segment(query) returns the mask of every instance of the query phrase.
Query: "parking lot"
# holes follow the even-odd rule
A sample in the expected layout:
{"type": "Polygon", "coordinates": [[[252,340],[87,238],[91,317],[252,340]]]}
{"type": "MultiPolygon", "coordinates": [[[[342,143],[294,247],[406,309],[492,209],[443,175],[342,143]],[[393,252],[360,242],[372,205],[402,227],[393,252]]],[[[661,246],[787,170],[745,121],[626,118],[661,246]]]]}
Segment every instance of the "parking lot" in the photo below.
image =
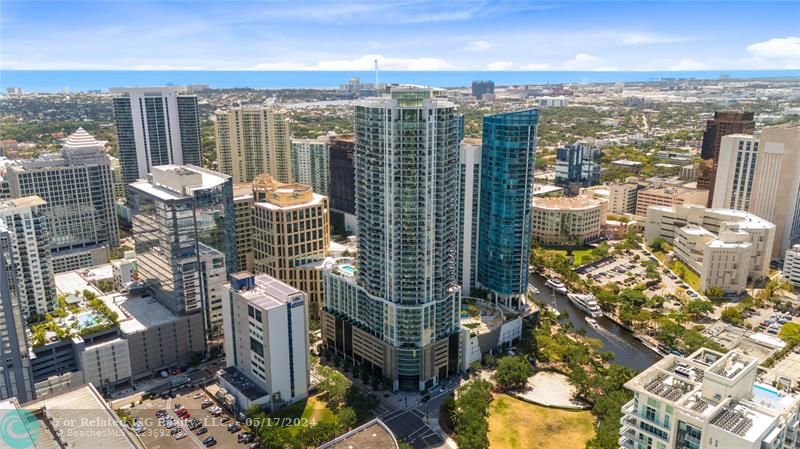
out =
{"type": "Polygon", "coordinates": [[[144,401],[134,407],[131,411],[132,416],[141,420],[143,428],[139,436],[148,448],[178,449],[205,448],[203,441],[212,435],[217,442],[214,446],[227,449],[238,447],[243,448],[248,448],[249,444],[238,443],[238,435],[247,429],[241,430],[234,433],[228,431],[228,425],[236,422],[223,411],[219,416],[215,416],[210,412],[210,408],[202,408],[202,402],[208,396],[200,389],[193,389],[177,395],[174,399],[170,397],[166,399],[158,398],[144,401]],[[199,421],[200,427],[194,430],[189,430],[189,422],[192,418],[199,421]],[[176,415],[176,410],[185,408],[189,415],[179,419],[176,415]],[[163,424],[166,419],[173,420],[176,425],[172,428],[168,428],[163,424]],[[160,419],[157,415],[158,410],[166,410],[166,415],[164,419],[160,419]],[[181,432],[186,436],[178,440],[171,432],[181,432]]]}

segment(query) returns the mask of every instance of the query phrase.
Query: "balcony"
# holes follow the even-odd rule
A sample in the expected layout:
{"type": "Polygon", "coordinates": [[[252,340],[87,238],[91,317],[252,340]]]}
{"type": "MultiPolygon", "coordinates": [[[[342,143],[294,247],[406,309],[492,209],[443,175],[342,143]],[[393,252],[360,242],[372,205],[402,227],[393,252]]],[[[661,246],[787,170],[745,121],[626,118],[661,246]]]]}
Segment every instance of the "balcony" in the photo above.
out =
{"type": "Polygon", "coordinates": [[[618,442],[621,449],[634,449],[634,440],[630,438],[623,436],[621,436],[618,442]]]}

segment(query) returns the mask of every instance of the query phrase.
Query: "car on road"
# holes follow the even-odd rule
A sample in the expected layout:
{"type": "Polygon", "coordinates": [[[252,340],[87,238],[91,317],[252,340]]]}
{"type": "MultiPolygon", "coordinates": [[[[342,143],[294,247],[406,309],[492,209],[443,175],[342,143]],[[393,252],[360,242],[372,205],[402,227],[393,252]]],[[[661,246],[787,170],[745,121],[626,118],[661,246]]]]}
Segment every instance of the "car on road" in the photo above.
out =
{"type": "Polygon", "coordinates": [[[421,399],[421,403],[424,403],[430,400],[431,398],[432,397],[428,394],[426,395],[424,395],[421,399]]]}

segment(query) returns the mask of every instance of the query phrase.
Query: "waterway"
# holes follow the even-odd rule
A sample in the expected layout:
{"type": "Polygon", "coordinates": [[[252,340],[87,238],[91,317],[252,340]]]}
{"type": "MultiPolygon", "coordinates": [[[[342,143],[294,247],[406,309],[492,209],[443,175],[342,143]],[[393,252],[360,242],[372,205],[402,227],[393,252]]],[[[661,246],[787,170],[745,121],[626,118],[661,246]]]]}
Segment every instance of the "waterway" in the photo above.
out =
{"type": "Polygon", "coordinates": [[[585,320],[588,315],[573,305],[565,295],[555,292],[545,284],[546,279],[532,272],[529,282],[540,292],[535,297],[537,301],[552,305],[560,312],[567,311],[569,321],[577,328],[585,329],[587,336],[602,341],[604,351],[612,352],[615,356],[614,363],[624,365],[636,370],[640,371],[650,366],[661,358],[658,354],[646,347],[641,342],[634,338],[632,333],[604,316],[596,319],[599,327],[590,326],[585,320]]]}

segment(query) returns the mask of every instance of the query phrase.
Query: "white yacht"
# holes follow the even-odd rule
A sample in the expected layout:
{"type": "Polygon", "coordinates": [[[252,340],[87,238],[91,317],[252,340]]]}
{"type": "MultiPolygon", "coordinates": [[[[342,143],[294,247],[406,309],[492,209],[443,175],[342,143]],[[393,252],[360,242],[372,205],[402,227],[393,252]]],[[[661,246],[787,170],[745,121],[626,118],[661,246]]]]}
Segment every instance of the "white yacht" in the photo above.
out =
{"type": "Polygon", "coordinates": [[[550,278],[546,281],[546,285],[552,288],[557,292],[564,294],[568,293],[567,292],[566,286],[564,284],[561,279],[555,278],[550,278]]]}
{"type": "Polygon", "coordinates": [[[598,327],[598,322],[593,318],[589,317],[585,317],[585,321],[591,326],[594,327],[598,327]]]}
{"type": "Polygon", "coordinates": [[[582,294],[570,293],[566,295],[570,301],[578,308],[589,315],[589,316],[594,318],[602,316],[603,314],[594,296],[590,294],[582,294]]]}

